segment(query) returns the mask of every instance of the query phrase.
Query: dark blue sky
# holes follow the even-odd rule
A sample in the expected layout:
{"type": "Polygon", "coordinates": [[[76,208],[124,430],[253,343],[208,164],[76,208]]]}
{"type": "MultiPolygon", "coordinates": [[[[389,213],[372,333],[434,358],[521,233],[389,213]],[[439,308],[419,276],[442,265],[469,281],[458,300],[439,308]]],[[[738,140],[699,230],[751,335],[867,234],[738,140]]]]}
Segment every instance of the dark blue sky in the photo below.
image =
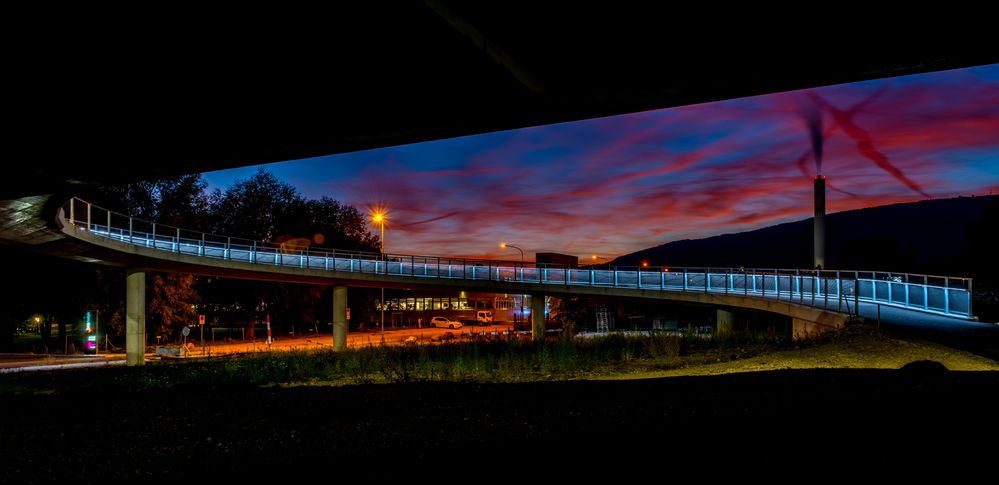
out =
{"type": "MultiPolygon", "coordinates": [[[[962,195],[999,193],[999,64],[982,67],[873,81],[552,125],[264,165],[309,197],[329,196],[366,210],[378,206],[388,207],[390,220],[386,228],[386,250],[397,253],[480,257],[520,258],[516,250],[498,248],[501,240],[517,245],[529,253],[552,250],[588,258],[593,254],[608,258],[675,240],[742,231],[812,216],[811,179],[817,168],[813,138],[821,142],[822,172],[830,180],[829,212],[893,203],[962,195]]],[[[204,174],[211,186],[222,188],[257,171],[255,166],[204,174]]]]}

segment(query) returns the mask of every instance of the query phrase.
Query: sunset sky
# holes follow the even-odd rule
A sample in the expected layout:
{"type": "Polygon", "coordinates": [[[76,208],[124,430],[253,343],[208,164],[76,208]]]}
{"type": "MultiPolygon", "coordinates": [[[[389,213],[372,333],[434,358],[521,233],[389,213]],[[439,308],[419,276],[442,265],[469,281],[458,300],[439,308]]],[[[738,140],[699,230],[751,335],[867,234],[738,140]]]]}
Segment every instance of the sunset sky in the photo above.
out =
{"type": "MultiPolygon", "coordinates": [[[[590,258],[591,253],[607,259],[674,240],[736,232],[812,217],[811,180],[817,169],[817,154],[821,153],[821,171],[829,181],[827,211],[832,212],[899,202],[999,192],[999,64],[982,67],[872,81],[515,130],[265,165],[266,169],[300,189],[306,197],[330,196],[366,211],[380,205],[389,208],[385,250],[394,253],[520,259],[517,251],[498,247],[501,240],[522,247],[530,260],[534,252],[555,251],[590,258]]],[[[237,179],[253,175],[255,166],[204,174],[211,187],[225,188],[237,179]]]]}

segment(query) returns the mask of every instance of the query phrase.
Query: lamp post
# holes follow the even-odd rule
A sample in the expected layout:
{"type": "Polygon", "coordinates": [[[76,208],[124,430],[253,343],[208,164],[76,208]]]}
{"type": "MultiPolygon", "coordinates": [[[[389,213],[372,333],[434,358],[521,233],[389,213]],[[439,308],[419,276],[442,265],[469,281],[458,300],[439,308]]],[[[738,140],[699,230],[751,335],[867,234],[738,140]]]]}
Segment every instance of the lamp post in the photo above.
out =
{"type": "MultiPolygon", "coordinates": [[[[385,236],[384,227],[387,216],[385,211],[379,210],[372,214],[372,221],[380,225],[380,255],[383,261],[383,266],[385,263],[385,236]]],[[[384,345],[384,321],[385,299],[385,290],[382,286],[380,303],[381,309],[380,325],[381,329],[381,341],[384,345]]]]}
{"type": "MultiPolygon", "coordinates": [[[[521,258],[521,275],[523,274],[524,260],[524,253],[522,249],[514,245],[511,245],[501,241],[500,246],[502,248],[511,248],[516,249],[520,252],[521,258]]],[[[524,300],[526,297],[526,295],[522,294],[521,301],[520,312],[518,316],[518,319],[523,317],[524,300]]]]}

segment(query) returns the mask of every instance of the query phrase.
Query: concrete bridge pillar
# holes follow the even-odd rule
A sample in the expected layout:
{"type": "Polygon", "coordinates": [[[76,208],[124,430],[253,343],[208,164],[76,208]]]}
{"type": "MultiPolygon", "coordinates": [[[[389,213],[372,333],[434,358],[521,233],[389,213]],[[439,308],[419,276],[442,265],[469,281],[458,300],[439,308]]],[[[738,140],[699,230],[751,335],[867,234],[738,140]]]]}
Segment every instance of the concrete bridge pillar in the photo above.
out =
{"type": "Polygon", "coordinates": [[[716,323],[716,335],[730,335],[733,330],[734,315],[732,311],[721,309],[720,308],[716,310],[717,314],[716,323]]]}
{"type": "Polygon", "coordinates": [[[131,366],[143,365],[146,342],[145,332],[146,328],[145,305],[145,271],[128,269],[126,283],[126,365],[131,366]]]}
{"type": "Polygon", "coordinates": [[[334,351],[341,351],[346,350],[348,325],[347,324],[347,286],[335,286],[333,289],[333,315],[334,351]]]}
{"type": "Polygon", "coordinates": [[[546,298],[546,294],[532,294],[531,299],[532,338],[536,340],[544,338],[545,332],[545,320],[546,298]]]}

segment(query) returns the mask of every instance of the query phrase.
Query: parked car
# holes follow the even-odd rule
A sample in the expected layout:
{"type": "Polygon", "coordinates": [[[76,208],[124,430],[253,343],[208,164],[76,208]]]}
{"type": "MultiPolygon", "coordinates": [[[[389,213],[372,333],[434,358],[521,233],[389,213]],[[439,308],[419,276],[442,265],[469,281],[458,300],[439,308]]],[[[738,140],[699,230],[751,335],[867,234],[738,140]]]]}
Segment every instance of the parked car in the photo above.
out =
{"type": "Polygon", "coordinates": [[[454,329],[462,327],[462,323],[459,321],[449,320],[448,318],[441,316],[434,316],[430,322],[430,326],[436,328],[447,328],[454,329]]]}
{"type": "Polygon", "coordinates": [[[493,316],[491,311],[485,311],[481,310],[477,311],[476,318],[476,323],[487,324],[493,324],[493,316]]]}

